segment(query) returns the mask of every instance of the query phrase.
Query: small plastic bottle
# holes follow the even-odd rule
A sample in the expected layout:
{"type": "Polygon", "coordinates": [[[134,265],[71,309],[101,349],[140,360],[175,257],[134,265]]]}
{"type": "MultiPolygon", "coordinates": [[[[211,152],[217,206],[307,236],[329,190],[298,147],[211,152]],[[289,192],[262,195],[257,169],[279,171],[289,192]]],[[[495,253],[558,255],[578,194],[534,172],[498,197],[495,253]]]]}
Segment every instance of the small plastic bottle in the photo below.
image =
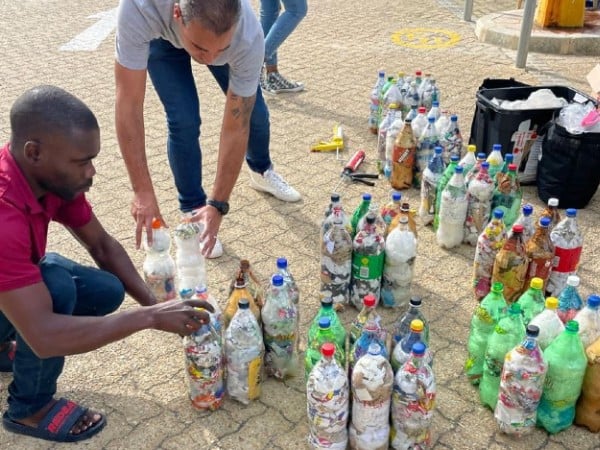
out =
{"type": "MultiPolygon", "coordinates": [[[[411,351],[414,343],[424,341],[423,335],[424,325],[419,319],[415,319],[411,322],[409,333],[402,338],[394,348],[391,357],[391,361],[392,369],[396,372],[410,359],[411,351]]],[[[424,360],[429,366],[433,366],[433,357],[428,347],[424,355],[424,360]]]]}
{"type": "Polygon", "coordinates": [[[545,309],[530,321],[530,325],[534,325],[538,327],[539,331],[538,342],[541,349],[544,351],[557,336],[564,331],[564,326],[557,313],[558,301],[555,297],[547,297],[545,303],[545,309]]]}
{"type": "Polygon", "coordinates": [[[373,294],[367,294],[363,299],[363,306],[359,313],[352,322],[350,326],[349,336],[350,338],[350,345],[353,345],[358,339],[362,333],[365,324],[369,321],[373,321],[379,326],[380,330],[379,338],[384,342],[386,341],[386,333],[383,327],[381,317],[376,311],[377,301],[373,294]]]}
{"type": "Polygon", "coordinates": [[[548,368],[541,400],[537,410],[537,424],[553,434],[568,428],[573,422],[575,415],[575,404],[580,394],[587,365],[587,358],[581,340],[578,335],[579,326],[576,321],[569,321],[565,329],[544,351],[544,356],[548,364],[548,368]]]}
{"type": "Polygon", "coordinates": [[[439,225],[436,234],[437,243],[443,248],[450,249],[458,246],[462,243],[464,235],[464,223],[466,219],[468,203],[467,200],[467,192],[464,180],[463,171],[463,167],[457,166],[454,174],[443,191],[440,204],[439,219],[439,225]]]}
{"type": "Polygon", "coordinates": [[[388,202],[383,205],[380,210],[380,214],[387,226],[385,236],[390,231],[389,227],[394,217],[395,217],[400,213],[402,201],[402,194],[399,192],[393,191],[388,202]]]}
{"type": "Polygon", "coordinates": [[[543,311],[545,307],[545,301],[543,287],[543,280],[540,278],[532,278],[529,284],[530,287],[521,295],[517,301],[521,309],[525,326],[529,324],[532,319],[543,311]]]}
{"type": "Polygon", "coordinates": [[[337,349],[330,343],[324,343],[321,348],[322,359],[315,365],[308,378],[306,389],[307,397],[307,412],[309,423],[309,432],[308,441],[312,449],[346,450],[348,443],[348,435],[347,426],[349,415],[349,401],[350,395],[348,377],[343,366],[338,365],[334,356],[337,349]]]}
{"type": "Polygon", "coordinates": [[[337,340],[337,336],[334,335],[329,317],[321,317],[319,320],[319,328],[316,335],[311,339],[308,340],[305,355],[305,376],[307,381],[312,369],[321,358],[321,354],[320,350],[325,343],[329,343],[335,346],[335,358],[341,367],[345,367],[345,354],[343,346],[339,346],[337,340]]]}
{"type": "Polygon", "coordinates": [[[409,309],[394,323],[392,334],[392,345],[396,345],[402,338],[410,332],[410,324],[414,319],[418,319],[422,322],[424,327],[422,334],[423,342],[428,345],[429,343],[429,325],[422,311],[422,298],[414,297],[409,300],[409,309]]]}
{"type": "Polygon", "coordinates": [[[419,215],[424,225],[428,225],[433,222],[435,215],[435,206],[437,185],[443,175],[445,168],[445,164],[442,159],[442,147],[436,146],[429,162],[423,172],[422,177],[420,191],[420,201],[419,215]]]}
{"type": "Polygon", "coordinates": [[[586,306],[578,312],[574,319],[579,325],[579,333],[582,343],[585,348],[594,343],[600,336],[600,296],[596,295],[590,295],[587,300],[586,306]]]}
{"type": "Polygon", "coordinates": [[[527,286],[533,278],[538,278],[542,280],[544,290],[551,271],[554,257],[554,245],[550,237],[550,231],[551,219],[545,216],[540,218],[538,225],[534,234],[530,240],[526,242],[526,249],[529,260],[529,266],[527,272],[527,278],[525,282],[527,286]]]}
{"type": "Polygon", "coordinates": [[[522,237],[523,227],[515,224],[512,228],[512,236],[507,239],[502,248],[497,254],[495,260],[492,277],[492,282],[501,282],[504,287],[504,296],[509,303],[516,301],[522,293],[526,277],[529,261],[527,256],[525,244],[522,237]]]}
{"type": "Polygon", "coordinates": [[[428,124],[427,111],[425,107],[422,106],[417,109],[418,113],[416,117],[412,121],[411,125],[416,136],[420,136],[427,125],[428,124]]]}
{"type": "Polygon", "coordinates": [[[265,351],[265,366],[267,375],[282,379],[295,375],[298,367],[298,309],[290,297],[289,292],[284,283],[284,277],[276,273],[272,278],[270,286],[266,293],[265,304],[261,311],[261,316],[263,324],[265,351]]]}
{"type": "Polygon", "coordinates": [[[464,242],[474,246],[477,244],[478,238],[490,220],[491,210],[491,205],[494,188],[494,182],[489,176],[488,172],[489,164],[484,161],[476,177],[472,179],[467,188],[468,196],[468,205],[464,229],[464,242]]]}
{"type": "Polygon", "coordinates": [[[170,238],[168,230],[162,226],[162,222],[158,219],[152,220],[152,245],[149,245],[146,238],[143,242],[146,254],[143,264],[143,268],[144,280],[158,301],[164,301],[176,298],[175,279],[175,263],[169,252],[170,250],[170,238]]]}
{"type": "MultiPolygon", "coordinates": [[[[524,204],[522,208],[520,215],[514,224],[518,224],[523,225],[523,238],[525,242],[528,242],[535,233],[535,226],[533,214],[533,206],[530,204],[524,204]]],[[[512,234],[511,230],[507,233],[510,235],[512,234]]]]}
{"type": "Polygon", "coordinates": [[[344,226],[341,217],[336,217],[333,222],[333,227],[325,233],[321,242],[321,269],[320,273],[321,283],[320,292],[322,297],[331,297],[336,308],[342,308],[349,303],[350,287],[352,268],[352,238],[344,226]]]}
{"type": "Polygon", "coordinates": [[[558,315],[563,323],[567,323],[569,320],[573,320],[575,316],[583,307],[583,301],[578,291],[578,287],[580,283],[580,278],[576,275],[570,275],[567,280],[567,284],[558,297],[559,305],[557,311],[558,315]]]}
{"type": "Polygon", "coordinates": [[[383,173],[386,160],[386,138],[388,130],[401,112],[398,109],[398,104],[394,102],[390,104],[386,113],[379,126],[377,146],[377,154],[378,158],[377,163],[380,173],[383,173]]]}
{"type": "Polygon", "coordinates": [[[352,237],[358,232],[360,220],[368,213],[371,203],[372,199],[372,195],[369,193],[363,193],[361,201],[357,207],[353,212],[350,222],[352,227],[352,231],[351,235],[352,237]]]}
{"type": "Polygon", "coordinates": [[[240,299],[238,309],[225,332],[225,352],[227,364],[227,377],[226,381],[227,391],[231,398],[245,404],[260,397],[264,351],[264,346],[261,327],[250,310],[250,304],[248,299],[240,299]]]}
{"type": "Polygon", "coordinates": [[[499,144],[493,144],[492,149],[486,160],[490,164],[489,171],[490,177],[495,180],[496,174],[501,171],[502,167],[503,167],[504,161],[502,153],[502,146],[499,144]]]}
{"type": "Polygon", "coordinates": [[[350,448],[359,449],[379,449],[388,447],[390,429],[389,420],[392,390],[394,378],[391,366],[386,357],[381,354],[383,350],[379,344],[375,343],[369,346],[367,354],[357,361],[352,373],[351,383],[352,397],[352,412],[349,433],[350,448]]]}
{"type": "Polygon", "coordinates": [[[499,209],[493,211],[493,217],[478,238],[474,260],[473,279],[473,287],[476,300],[480,301],[488,294],[490,290],[494,264],[497,253],[503,247],[506,240],[507,233],[503,221],[503,211],[499,209]]]}
{"type": "Polygon", "coordinates": [[[576,209],[570,208],[566,210],[566,217],[557,224],[550,234],[551,239],[555,246],[555,257],[554,262],[547,286],[547,292],[554,296],[558,296],[565,286],[569,275],[575,275],[578,267],[583,245],[583,236],[578,226],[576,217],[577,213],[576,209]]]}
{"type": "Polygon", "coordinates": [[[386,159],[384,169],[384,175],[387,180],[390,180],[392,172],[392,157],[394,145],[397,137],[404,125],[404,119],[403,119],[400,111],[397,111],[396,118],[390,126],[386,134],[385,155],[386,159]]]}
{"type": "Polygon", "coordinates": [[[433,369],[425,362],[426,345],[420,341],[412,345],[411,357],[397,372],[394,378],[394,385],[392,397],[391,414],[392,429],[390,446],[394,449],[420,449],[430,448],[431,442],[431,434],[430,430],[432,423],[436,397],[436,384],[433,369]]]}
{"type": "Polygon", "coordinates": [[[190,222],[179,224],[174,231],[174,237],[176,249],[176,255],[175,257],[178,285],[179,290],[186,289],[194,289],[197,285],[206,285],[206,277],[205,260],[200,250],[200,246],[199,235],[202,228],[196,223],[190,222]]]}
{"type": "Polygon", "coordinates": [[[527,327],[525,340],[506,354],[502,371],[498,398],[494,415],[501,431],[509,435],[521,436],[531,433],[536,424],[536,411],[541,397],[547,370],[547,365],[537,341],[539,330],[537,326],[531,324],[527,327]]]}

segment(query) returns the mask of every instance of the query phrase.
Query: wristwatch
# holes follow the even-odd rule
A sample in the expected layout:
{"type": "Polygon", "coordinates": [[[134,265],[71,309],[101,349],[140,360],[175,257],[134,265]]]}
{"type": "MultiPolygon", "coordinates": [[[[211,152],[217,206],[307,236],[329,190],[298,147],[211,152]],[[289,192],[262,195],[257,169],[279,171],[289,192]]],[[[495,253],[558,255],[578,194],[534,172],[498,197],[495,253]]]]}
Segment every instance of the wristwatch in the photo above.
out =
{"type": "Polygon", "coordinates": [[[225,216],[229,211],[229,203],[225,201],[221,201],[210,199],[207,200],[207,205],[209,205],[213,207],[223,216],[225,216]]]}

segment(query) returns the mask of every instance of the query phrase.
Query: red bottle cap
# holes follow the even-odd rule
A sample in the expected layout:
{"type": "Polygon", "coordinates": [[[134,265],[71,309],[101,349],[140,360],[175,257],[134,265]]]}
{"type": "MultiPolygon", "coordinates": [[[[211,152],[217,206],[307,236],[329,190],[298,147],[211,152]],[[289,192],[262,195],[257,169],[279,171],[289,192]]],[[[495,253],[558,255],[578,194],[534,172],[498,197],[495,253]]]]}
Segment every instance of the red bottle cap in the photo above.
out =
{"type": "Polygon", "coordinates": [[[515,171],[516,173],[517,169],[517,165],[513,163],[512,163],[508,165],[508,170],[511,171],[515,171]]]}
{"type": "Polygon", "coordinates": [[[363,299],[363,304],[368,307],[372,307],[375,306],[376,302],[376,299],[374,295],[372,294],[367,294],[363,299]]]}
{"type": "Polygon", "coordinates": [[[331,357],[333,356],[335,352],[335,347],[333,343],[327,342],[322,345],[321,350],[322,355],[326,357],[331,357]]]}
{"type": "Polygon", "coordinates": [[[515,224],[514,226],[513,224],[512,231],[515,233],[523,233],[524,229],[524,226],[521,224],[515,224]]]}

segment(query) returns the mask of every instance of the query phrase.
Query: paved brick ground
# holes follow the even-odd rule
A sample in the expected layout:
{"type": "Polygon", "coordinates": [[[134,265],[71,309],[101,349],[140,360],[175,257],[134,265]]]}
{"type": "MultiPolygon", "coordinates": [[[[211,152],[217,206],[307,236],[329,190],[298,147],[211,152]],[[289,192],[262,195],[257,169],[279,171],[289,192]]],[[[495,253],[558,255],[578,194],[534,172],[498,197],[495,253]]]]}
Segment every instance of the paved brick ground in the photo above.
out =
{"type": "MultiPolygon", "coordinates": [[[[258,275],[266,282],[274,268],[276,256],[287,255],[302,292],[302,332],[317,308],[319,258],[317,241],[319,220],[342,167],[333,154],[309,154],[310,143],[328,137],[335,122],[343,123],[349,148],[343,159],[360,147],[367,149],[369,158],[374,155],[375,138],[366,132],[368,94],[378,68],[411,72],[418,68],[435,75],[442,90],[443,107],[457,113],[466,138],[474,109],[476,89],[484,78],[512,77],[534,84],[564,84],[588,91],[584,75],[598,62],[596,58],[529,54],[527,71],[514,68],[515,53],[479,42],[474,35],[474,24],[462,22],[462,1],[450,0],[390,3],[383,0],[360,2],[309,1],[309,15],[280,51],[280,70],[308,86],[301,94],[268,98],[272,121],[272,154],[278,170],[304,194],[301,204],[284,204],[249,188],[246,172],[241,175],[232,197],[232,210],[223,223],[221,235],[226,255],[208,263],[210,288],[224,303],[227,285],[240,258],[250,258],[258,275]],[[406,48],[392,43],[391,34],[413,27],[456,32],[461,39],[452,47],[424,50],[406,48]]],[[[148,330],[91,353],[69,358],[59,384],[59,394],[106,410],[109,422],[104,432],[80,447],[115,449],[181,449],[199,447],[214,449],[305,449],[306,422],[303,383],[298,379],[282,383],[267,379],[261,399],[247,407],[228,400],[217,413],[193,412],[186,397],[181,347],[178,337],[148,330]]],[[[132,220],[128,212],[131,190],[116,142],[113,119],[113,50],[112,35],[93,52],[67,53],[58,48],[97,20],[88,16],[116,7],[116,0],[65,3],[54,0],[23,0],[4,4],[0,13],[2,61],[0,68],[0,141],[8,140],[8,111],[14,99],[24,90],[40,83],[58,84],[84,99],[97,114],[102,128],[103,148],[97,162],[98,175],[90,196],[96,212],[108,230],[124,244],[140,268],[144,254],[134,249],[132,220]]],[[[420,242],[414,291],[426,299],[425,311],[432,324],[432,339],[439,396],[434,428],[435,448],[473,449],[600,448],[600,437],[576,426],[554,437],[540,431],[517,442],[497,433],[491,412],[478,405],[476,390],[468,385],[462,374],[469,318],[474,305],[468,291],[473,249],[465,246],[451,253],[437,248],[431,229],[419,229],[420,242]]],[[[172,225],[178,220],[176,194],[165,158],[165,126],[161,107],[151,86],[147,90],[146,113],[148,155],[163,213],[172,225]]],[[[205,161],[205,188],[213,181],[223,99],[204,67],[196,67],[203,112],[202,142],[205,161]]],[[[600,291],[598,268],[592,263],[600,248],[595,232],[600,204],[596,198],[579,216],[586,238],[581,264],[582,294],[600,291]]],[[[81,261],[90,259],[65,231],[53,227],[49,247],[81,261]]],[[[0,448],[63,448],[6,433],[0,429],[0,448]]],[[[490,12],[513,9],[513,1],[475,1],[474,18],[490,12]]],[[[363,186],[347,185],[342,188],[343,200],[349,212],[357,205],[363,186]]],[[[383,180],[372,191],[377,202],[386,199],[391,187],[383,180]]],[[[525,188],[525,199],[541,207],[534,187],[525,188]]],[[[396,318],[393,312],[381,311],[388,325],[396,318]]],[[[412,190],[405,193],[415,204],[419,192],[412,190]]],[[[0,375],[3,387],[10,383],[10,375],[0,375]]],[[[122,308],[136,307],[129,298],[122,308]]],[[[342,316],[347,323],[354,311],[342,316]]],[[[5,408],[4,387],[0,407],[5,408]]]]}

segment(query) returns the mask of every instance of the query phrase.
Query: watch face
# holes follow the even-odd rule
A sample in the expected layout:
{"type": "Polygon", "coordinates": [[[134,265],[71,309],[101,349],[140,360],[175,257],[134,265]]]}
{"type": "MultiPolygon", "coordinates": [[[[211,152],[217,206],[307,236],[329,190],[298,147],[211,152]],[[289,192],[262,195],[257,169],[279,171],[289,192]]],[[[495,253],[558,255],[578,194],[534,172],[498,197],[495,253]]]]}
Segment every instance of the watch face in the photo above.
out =
{"type": "Polygon", "coordinates": [[[226,215],[229,211],[229,206],[228,202],[212,200],[210,200],[206,203],[215,208],[219,211],[221,215],[226,215]]]}

